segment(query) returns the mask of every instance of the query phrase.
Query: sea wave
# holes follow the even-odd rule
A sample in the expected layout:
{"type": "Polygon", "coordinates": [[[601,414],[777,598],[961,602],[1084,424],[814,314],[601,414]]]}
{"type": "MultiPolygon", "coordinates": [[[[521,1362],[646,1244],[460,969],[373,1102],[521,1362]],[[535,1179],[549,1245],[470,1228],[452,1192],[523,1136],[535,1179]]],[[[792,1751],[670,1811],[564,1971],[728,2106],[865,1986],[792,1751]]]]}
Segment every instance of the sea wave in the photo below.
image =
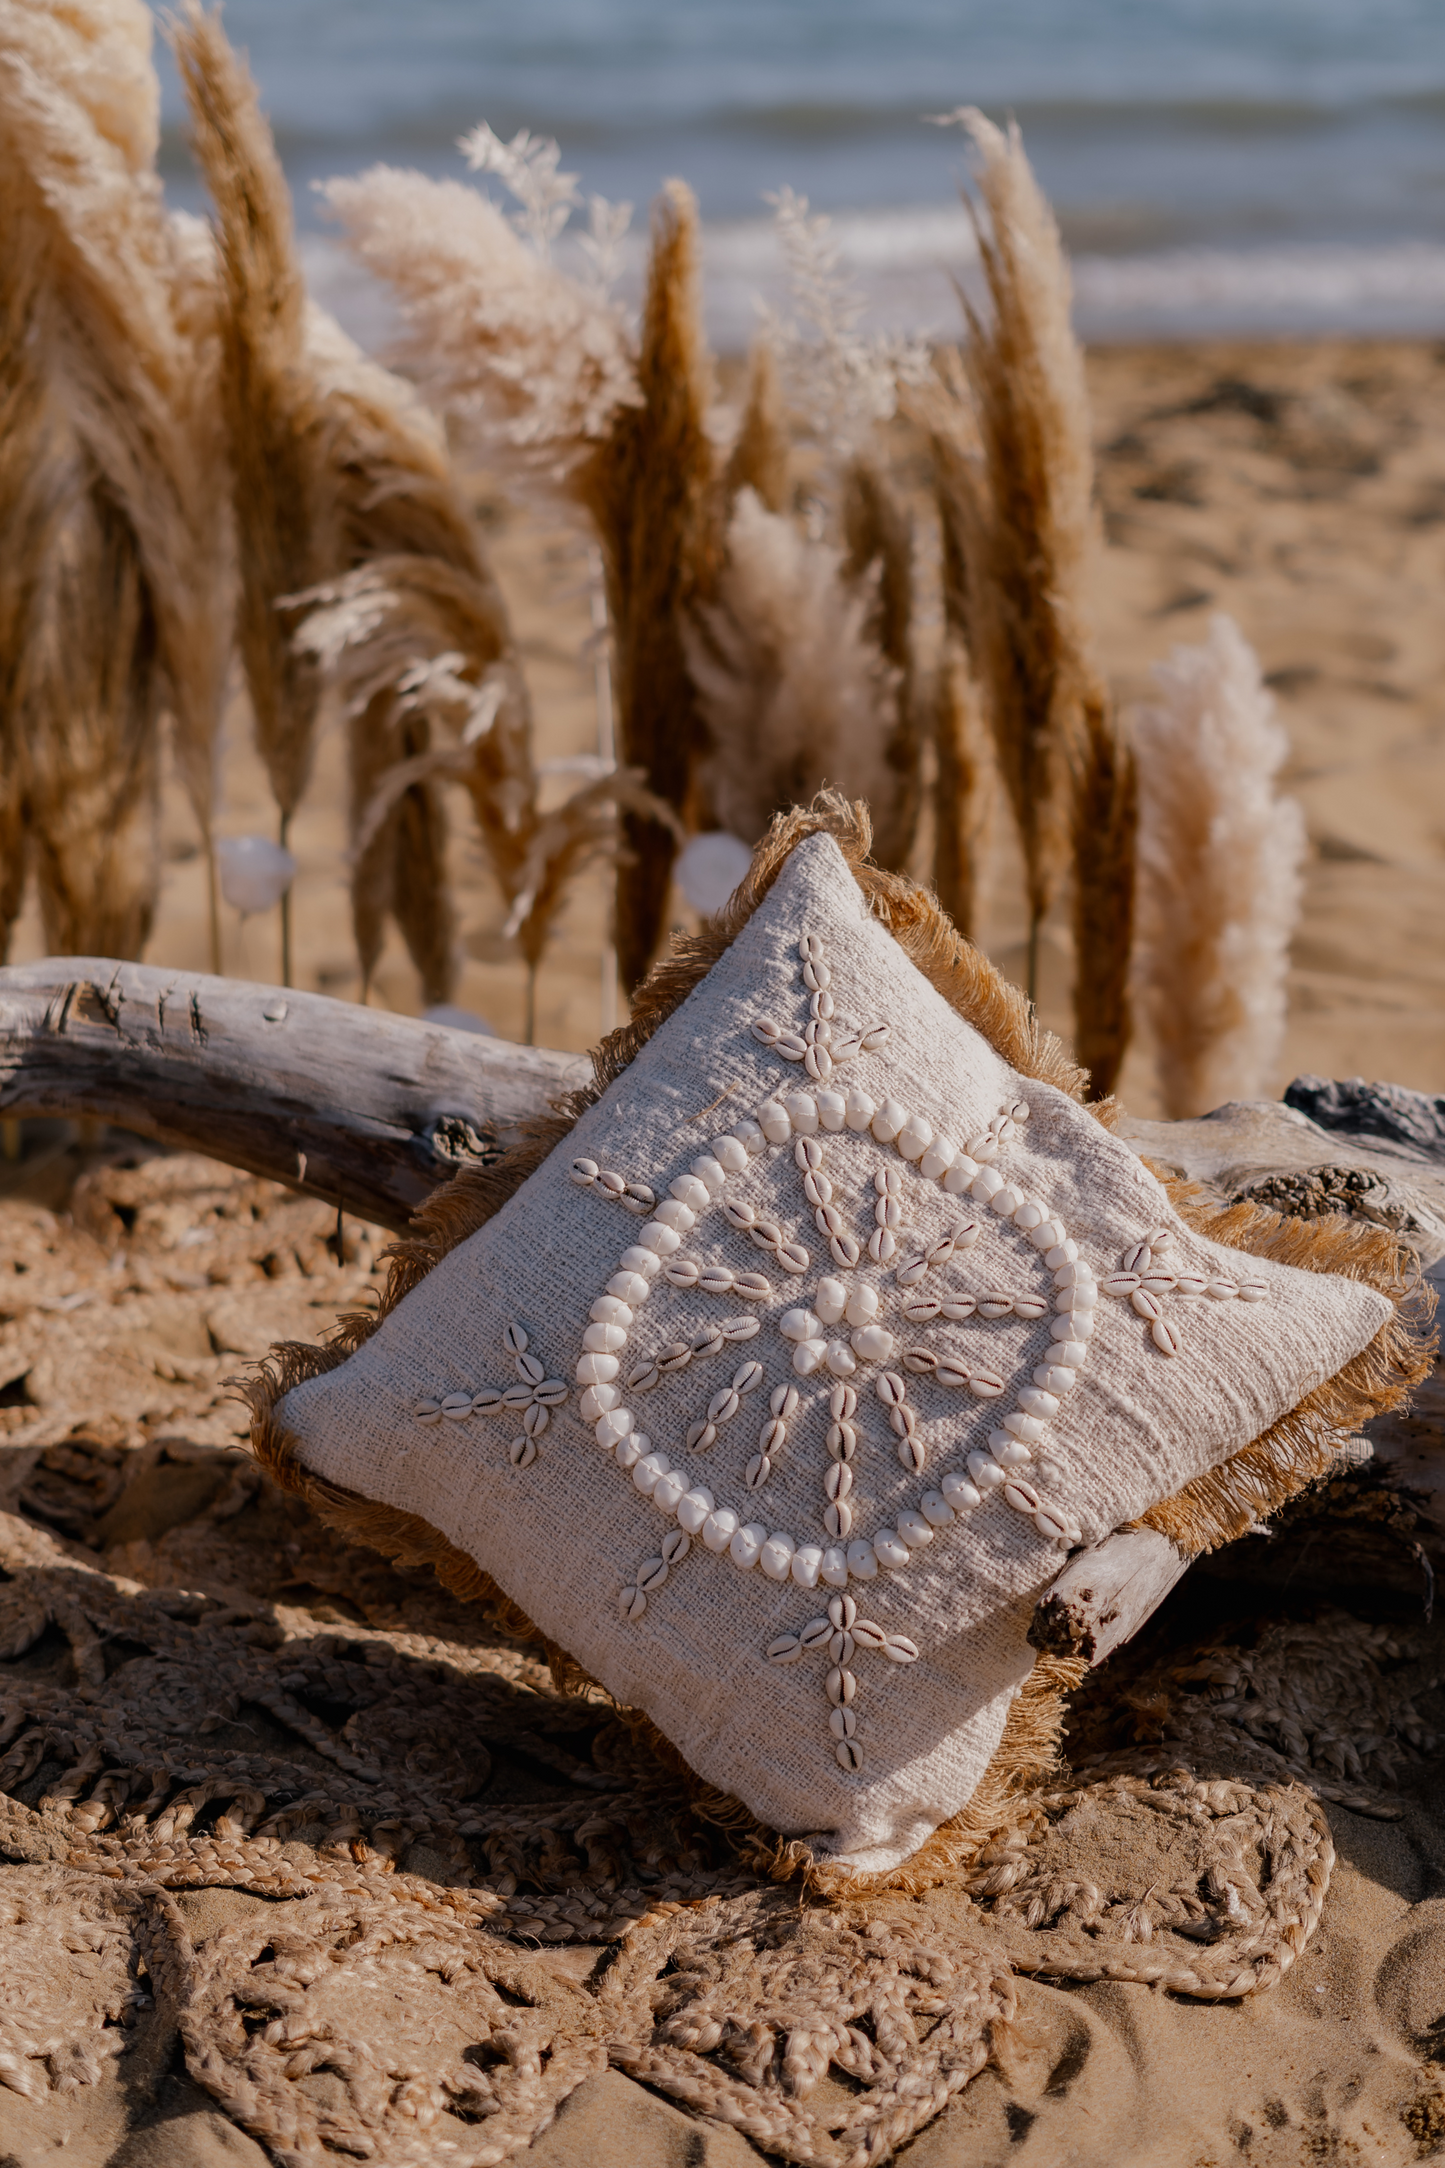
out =
{"type": "MultiPolygon", "coordinates": [[[[1072,260],[1077,327],[1087,341],[1220,336],[1434,334],[1445,330],[1445,244],[1404,239],[1378,245],[1300,244],[1277,248],[1184,247],[1120,254],[1080,252],[1072,260]]],[[[864,328],[931,339],[956,338],[961,325],[957,285],[973,296],[981,287],[977,240],[963,206],[955,203],[836,215],[830,230],[865,302],[864,328]]],[[[786,320],[793,310],[785,270],[770,220],[710,223],[704,230],[704,279],[709,337],[719,352],[740,352],[755,335],[765,311],[786,320]]],[[[316,295],[370,351],[382,350],[396,334],[396,320],[386,293],[327,236],[303,236],[306,267],[316,295]]],[[[644,236],[634,232],[623,249],[622,299],[636,305],[644,271],[644,236]]]]}

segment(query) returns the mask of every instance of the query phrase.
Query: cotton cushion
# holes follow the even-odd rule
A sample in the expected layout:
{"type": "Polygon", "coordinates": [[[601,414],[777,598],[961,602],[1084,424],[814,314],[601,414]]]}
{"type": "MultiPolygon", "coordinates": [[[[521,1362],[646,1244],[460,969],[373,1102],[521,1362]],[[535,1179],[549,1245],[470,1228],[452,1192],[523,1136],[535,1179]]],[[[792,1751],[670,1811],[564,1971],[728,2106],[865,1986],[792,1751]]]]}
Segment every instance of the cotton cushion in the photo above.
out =
{"type": "Polygon", "coordinates": [[[567,1137],[489,1221],[449,1253],[342,1366],[293,1388],[273,1412],[302,1468],[332,1485],[425,1521],[469,1555],[619,1702],[644,1710],[698,1774],[823,1860],[872,1873],[894,1868],[971,1798],[1031,1665],[1029,1619],[1071,1546],[1100,1537],[1240,1451],[1364,1348],[1392,1315],[1387,1297],[1349,1279],[1288,1268],[1200,1238],[1126,1146],[1059,1089],[1019,1074],[936,992],[874,916],[832,836],[802,841],[731,946],[567,1137]]]}

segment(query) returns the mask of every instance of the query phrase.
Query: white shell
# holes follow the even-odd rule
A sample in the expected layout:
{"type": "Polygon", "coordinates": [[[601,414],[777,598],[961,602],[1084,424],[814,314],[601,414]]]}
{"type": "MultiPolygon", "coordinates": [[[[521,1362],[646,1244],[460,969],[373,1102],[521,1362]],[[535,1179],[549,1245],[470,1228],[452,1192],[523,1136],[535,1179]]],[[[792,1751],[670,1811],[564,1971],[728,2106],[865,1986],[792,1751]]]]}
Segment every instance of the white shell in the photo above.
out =
{"type": "Polygon", "coordinates": [[[815,1095],[821,1128],[826,1132],[839,1133],[845,1125],[847,1102],[841,1093],[821,1088],[815,1095]]]}
{"type": "Polygon", "coordinates": [[[440,1403],[440,1410],[443,1416],[449,1420],[460,1420],[469,1417],[472,1411],[472,1394],[468,1392],[453,1392],[444,1396],[440,1403]]]}
{"type": "Polygon", "coordinates": [[[865,1092],[856,1086],[849,1089],[845,1100],[846,1111],[845,1118],[848,1129],[855,1132],[860,1132],[869,1128],[877,1111],[876,1102],[865,1092]]]}
{"type": "Polygon", "coordinates": [[[734,1126],[732,1134],[742,1145],[750,1160],[765,1150],[767,1140],[757,1121],[752,1116],[744,1116],[734,1126]]]}
{"type": "Polygon", "coordinates": [[[758,1563],[762,1571],[768,1578],[779,1581],[789,1578],[791,1565],[796,1546],[791,1536],[775,1532],[761,1546],[758,1563]]]}
{"type": "Polygon", "coordinates": [[[1136,1313],[1148,1321],[1153,1322],[1161,1318],[1163,1313],[1159,1299],[1142,1287],[1135,1290],[1130,1298],[1131,1304],[1136,1313]]]}
{"type": "Polygon", "coordinates": [[[441,1421],[442,1415],[440,1404],[435,1399],[424,1399],[415,1404],[414,1413],[417,1420],[425,1424],[435,1424],[441,1421]]]}
{"type": "Polygon", "coordinates": [[[876,1316],[881,1301],[876,1287],[863,1283],[853,1287],[849,1292],[845,1313],[848,1323],[853,1326],[863,1326],[869,1324],[876,1316]]]}
{"type": "Polygon", "coordinates": [[[1166,1356],[1175,1356],[1180,1352],[1183,1344],[1179,1330],[1168,1320],[1162,1317],[1153,1322],[1151,1329],[1151,1337],[1157,1349],[1166,1356]]]}
{"type": "Polygon", "coordinates": [[[827,1344],[822,1338],[808,1338],[796,1343],[792,1359],[792,1366],[796,1374],[806,1377],[812,1375],[824,1365],[827,1355],[827,1344]]]}
{"type": "Polygon", "coordinates": [[[973,1196],[986,1203],[1006,1188],[1004,1180],[992,1166],[982,1165],[969,1187],[973,1196]]]}
{"type": "Polygon", "coordinates": [[[636,1488],[644,1495],[650,1495],[657,1481],[670,1470],[670,1460],[667,1454],[659,1450],[653,1450],[639,1459],[632,1471],[632,1480],[636,1488]]]}
{"type": "Polygon", "coordinates": [[[935,1537],[932,1524],[919,1512],[910,1509],[897,1515],[898,1534],[910,1548],[917,1548],[931,1543],[935,1537]]]}
{"type": "Polygon", "coordinates": [[[979,1491],[985,1493],[1001,1487],[1007,1479],[1005,1471],[991,1455],[978,1451],[968,1453],[966,1462],[970,1475],[979,1491]]]}
{"type": "Polygon", "coordinates": [[[1001,1217],[1010,1219],[1024,1201],[1022,1192],[1012,1185],[1007,1184],[993,1193],[989,1200],[990,1208],[1001,1217]]]}
{"type": "Polygon", "coordinates": [[[799,1307],[786,1311],[779,1321],[778,1328],[782,1336],[790,1341],[799,1342],[819,1337],[822,1327],[820,1319],[809,1309],[799,1307]]]}
{"type": "Polygon", "coordinates": [[[580,1395],[579,1410],[584,1420],[594,1423],[620,1405],[622,1396],[619,1388],[612,1384],[599,1384],[588,1388],[580,1395]]]}
{"type": "Polygon", "coordinates": [[[976,1486],[966,1477],[957,1471],[948,1471],[941,1480],[941,1489],[944,1497],[954,1512],[960,1514],[972,1511],[982,1502],[982,1495],[976,1486]]]}
{"type": "Polygon", "coordinates": [[[1207,1296],[1216,1300],[1232,1299],[1238,1296],[1239,1290],[1237,1283],[1223,1278],[1214,1278],[1207,1283],[1205,1291],[1207,1296]]]}
{"type": "Polygon", "coordinates": [[[835,1748],[835,1757],[842,1769],[848,1773],[857,1773],[863,1765],[864,1758],[862,1748],[856,1739],[851,1737],[839,1741],[835,1748]]]}
{"type": "Polygon", "coordinates": [[[920,1511],[934,1528],[950,1525],[955,1517],[953,1510],[940,1490],[925,1491],[920,1501],[920,1511]]]}
{"type": "Polygon", "coordinates": [[[1257,1280],[1244,1280],[1239,1283],[1238,1295],[1241,1300],[1248,1302],[1255,1302],[1267,1299],[1269,1291],[1267,1283],[1257,1280]]]}
{"type": "Polygon", "coordinates": [[[622,1270],[612,1276],[607,1283],[607,1291],[632,1307],[645,1301],[650,1291],[648,1280],[638,1273],[628,1270],[622,1270]]]}
{"type": "Polygon", "coordinates": [[[859,1539],[847,1544],[846,1561],[848,1573],[853,1577],[861,1579],[873,1579],[877,1576],[878,1564],[873,1545],[865,1539],[859,1539]]]}
{"type": "Polygon", "coordinates": [[[670,1285],[682,1288],[690,1288],[696,1285],[700,1277],[700,1267],[694,1258],[674,1258],[664,1266],[664,1276],[670,1285]]]}
{"type": "Polygon", "coordinates": [[[715,1502],[711,1492],[699,1486],[687,1491],[677,1504],[676,1517],[680,1527],[692,1536],[699,1535],[708,1516],[713,1510],[715,1502]]]}
{"type": "Polygon", "coordinates": [[[851,1345],[856,1356],[863,1362],[886,1361],[894,1352],[896,1343],[893,1335],[882,1325],[871,1323],[853,1332],[851,1336],[851,1345]]]}
{"type": "Polygon", "coordinates": [[[969,1191],[980,1170],[977,1162],[969,1155],[959,1155],[943,1175],[942,1186],[947,1194],[957,1196],[969,1191]]]}
{"type": "Polygon", "coordinates": [[[647,1599],[645,1594],[635,1586],[628,1586],[621,1591],[619,1602],[620,1615],[625,1622],[636,1623],[644,1615],[647,1605],[647,1599]]]}
{"type": "Polygon", "coordinates": [[[797,1662],[803,1654],[803,1645],[798,1636],[793,1634],[786,1634],[779,1637],[769,1644],[766,1653],[768,1662],[778,1665],[787,1665],[797,1662]]]}
{"type": "Polygon", "coordinates": [[[791,1133],[791,1121],[787,1111],[780,1101],[775,1099],[764,1102],[756,1111],[757,1122],[767,1141],[772,1144],[783,1144],[791,1133]]]}
{"type": "Polygon", "coordinates": [[[656,1222],[681,1236],[690,1232],[696,1223],[696,1215],[688,1206],[671,1197],[663,1201],[656,1209],[654,1216],[656,1222]]]}
{"type": "Polygon", "coordinates": [[[529,1467],[536,1460],[538,1450],[533,1435],[525,1433],[511,1441],[508,1450],[510,1463],[521,1470],[529,1467]]]}
{"type": "Polygon", "coordinates": [[[1207,1283],[1203,1276],[1194,1274],[1181,1274],[1176,1278],[1175,1291],[1182,1299],[1196,1299],[1205,1295],[1207,1283]]]}
{"type": "Polygon", "coordinates": [[[804,1135],[816,1133],[819,1125],[818,1107],[814,1098],[804,1091],[793,1091],[784,1096],[784,1104],[794,1129],[804,1135]]]}
{"type": "Polygon", "coordinates": [[[896,1530],[885,1528],[876,1531],[872,1539],[873,1548],[879,1563],[890,1571],[899,1571],[909,1563],[910,1551],[896,1530]]]}
{"type": "Polygon", "coordinates": [[[907,1636],[890,1633],[885,1640],[883,1653],[891,1661],[897,1664],[911,1664],[919,1659],[920,1652],[916,1644],[907,1636]]]}
{"type": "Polygon", "coordinates": [[[1060,1397],[1072,1390],[1077,1381],[1076,1368],[1065,1366],[1061,1362],[1037,1367],[1033,1372],[1033,1383],[1047,1393],[1060,1397]]]}
{"type": "Polygon", "coordinates": [[[630,1410],[618,1407],[603,1415],[595,1425],[594,1436],[603,1450],[611,1450],[634,1429],[634,1419],[630,1410]]]}
{"type": "Polygon", "coordinates": [[[756,1565],[763,1545],[767,1538],[767,1530],[759,1524],[750,1523],[739,1527],[734,1534],[728,1546],[729,1557],[740,1570],[749,1571],[756,1565]]]}
{"type": "Polygon", "coordinates": [[[923,1154],[919,1163],[920,1174],[927,1180],[938,1181],[958,1159],[958,1146],[945,1136],[935,1136],[923,1154]]]}
{"type": "Polygon", "coordinates": [[[729,1174],[741,1173],[748,1165],[748,1154],[745,1146],[741,1140],[731,1135],[723,1135],[712,1140],[710,1149],[715,1160],[729,1174]]]}
{"type": "Polygon", "coordinates": [[[710,1511],[704,1521],[700,1532],[705,1548],[711,1553],[720,1554],[728,1550],[731,1540],[739,1526],[737,1514],[731,1508],[721,1507],[710,1511]]]}
{"type": "MultiPolygon", "coordinates": [[[[720,1195],[726,1183],[726,1169],[709,1153],[692,1162],[691,1172],[704,1186],[711,1197],[720,1195]]],[[[690,1203],[690,1199],[681,1200],[690,1203]]]]}
{"type": "Polygon", "coordinates": [[[984,1399],[998,1398],[1005,1389],[1003,1379],[996,1374],[983,1370],[971,1370],[968,1381],[969,1390],[977,1397],[984,1399]]]}
{"type": "Polygon", "coordinates": [[[1035,1385],[1021,1387],[1018,1393],[1018,1405],[1025,1414],[1046,1421],[1056,1416],[1060,1409],[1060,1401],[1054,1394],[1035,1385]]]}
{"type": "Polygon", "coordinates": [[[686,1174],[675,1179],[669,1186],[671,1197],[696,1213],[702,1212],[710,1202],[710,1194],[705,1184],[694,1175],[686,1174]]]}
{"type": "Polygon", "coordinates": [[[891,1144],[909,1118],[908,1110],[890,1097],[879,1108],[871,1121],[872,1132],[880,1143],[891,1144]]]}
{"type": "Polygon", "coordinates": [[[816,1587],[823,1563],[824,1553],[819,1545],[802,1545],[793,1552],[789,1575],[796,1585],[809,1589],[816,1587]]]}
{"type": "Polygon", "coordinates": [[[923,1116],[914,1114],[902,1125],[894,1140],[897,1149],[903,1157],[911,1161],[920,1160],[924,1152],[933,1140],[934,1131],[931,1124],[923,1116]]]}
{"type": "Polygon", "coordinates": [[[615,1380],[619,1374],[620,1364],[618,1357],[610,1353],[590,1351],[584,1353],[578,1360],[575,1370],[575,1380],[580,1384],[590,1386],[615,1380]]]}
{"type": "Polygon", "coordinates": [[[599,1172],[598,1163],[588,1158],[577,1158],[572,1161],[570,1171],[571,1179],[581,1186],[590,1186],[596,1182],[599,1172]]]}
{"type": "Polygon", "coordinates": [[[771,1284],[764,1275],[756,1272],[744,1272],[736,1275],[733,1284],[733,1292],[744,1299],[751,1301],[760,1301],[768,1299],[772,1292],[771,1284]]]}

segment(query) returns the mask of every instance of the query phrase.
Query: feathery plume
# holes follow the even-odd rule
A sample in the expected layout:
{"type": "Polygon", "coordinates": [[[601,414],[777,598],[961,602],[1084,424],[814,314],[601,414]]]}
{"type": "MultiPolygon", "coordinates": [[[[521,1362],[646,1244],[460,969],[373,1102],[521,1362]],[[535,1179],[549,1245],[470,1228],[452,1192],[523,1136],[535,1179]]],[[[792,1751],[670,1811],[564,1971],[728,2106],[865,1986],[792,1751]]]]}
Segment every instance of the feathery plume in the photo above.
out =
{"type": "MultiPolygon", "coordinates": [[[[220,278],[220,394],[228,441],[240,591],[238,632],[258,747],[276,801],[282,847],[312,771],[321,683],[313,665],[291,640],[276,605],[279,596],[308,588],[338,569],[327,458],[332,445],[306,352],[307,301],[295,243],[289,193],[253,80],[225,37],[218,12],[207,15],[196,0],[185,0],[170,35],[190,112],[192,144],[216,213],[220,278]]],[[[290,890],[281,899],[281,977],[288,986],[292,978],[290,890]]]]}
{"type": "Polygon", "coordinates": [[[1173,1118],[1198,1115],[1229,1099],[1255,1096],[1267,1089],[1284,1028],[1289,944],[1299,907],[1306,826],[1298,803],[1275,796],[1276,777],[1289,749],[1253,652],[1231,619],[1217,615],[1203,646],[1179,648],[1153,672],[1162,697],[1134,717],[1139,775],[1140,984],[1154,1034],[1166,1113],[1173,1118]]]}
{"type": "Polygon", "coordinates": [[[887,803],[895,783],[885,754],[897,696],[897,678],[869,634],[869,617],[877,608],[877,573],[855,585],[844,579],[842,551],[808,539],[789,517],[767,511],[751,488],[742,489],[735,504],[715,600],[700,605],[687,645],[691,673],[699,691],[708,747],[700,762],[699,781],[719,825],[750,844],[761,838],[775,814],[811,800],[830,783],[872,803],[887,803]]]}
{"type": "Polygon", "coordinates": [[[476,436],[494,462],[506,454],[535,482],[563,486],[608,437],[620,408],[638,402],[636,372],[621,313],[590,288],[556,270],[482,193],[462,183],[379,166],[360,175],[329,180],[320,191],[357,258],[393,289],[407,329],[400,356],[424,396],[476,436]]]}
{"type": "Polygon", "coordinates": [[[729,507],[741,489],[750,487],[768,512],[783,513],[790,501],[790,440],[784,409],[777,355],[771,340],[765,336],[756,339],[750,349],[745,403],[738,431],[730,451],[724,477],[724,490],[729,507]]]}
{"type": "Polygon", "coordinates": [[[846,266],[826,215],[810,213],[809,200],[786,187],[765,197],[773,205],[775,228],[788,270],[790,289],[797,320],[788,324],[770,318],[769,335],[779,357],[790,398],[818,442],[833,456],[846,460],[864,449],[876,425],[891,419],[897,408],[899,383],[921,379],[927,370],[927,352],[920,342],[888,336],[868,337],[859,329],[867,304],[846,266]]]}
{"type": "MultiPolygon", "coordinates": [[[[1090,427],[1081,358],[1070,324],[1070,277],[1055,221],[1030,169],[1016,126],[1005,135],[973,107],[948,117],[964,125],[980,157],[976,177],[988,223],[974,215],[992,312],[987,323],[963,300],[969,335],[962,363],[975,412],[957,423],[955,452],[942,471],[968,570],[970,648],[986,693],[999,770],[1015,814],[1024,852],[1029,912],[1029,993],[1036,991],[1038,933],[1065,864],[1064,761],[1094,675],[1087,653],[1082,586],[1093,535],[1090,427]],[[965,445],[976,429],[981,456],[974,460],[965,445]]],[[[962,387],[944,371],[933,400],[956,398],[962,387]]]]}
{"type": "MultiPolygon", "coordinates": [[[[651,249],[636,367],[639,404],[618,407],[608,438],[577,476],[577,495],[593,520],[600,544],[613,634],[618,749],[622,765],[642,770],[652,791],[676,811],[685,801],[700,739],[698,701],[684,653],[684,623],[714,575],[711,511],[716,495],[716,460],[705,422],[712,395],[712,371],[702,326],[698,211],[694,195],[679,181],[668,181],[654,208],[651,249]]],[[[630,993],[644,978],[661,936],[676,841],[672,827],[630,810],[623,821],[628,854],[619,862],[616,887],[616,941],[621,979],[630,993]]]]}
{"type": "Polygon", "coordinates": [[[159,888],[160,681],[154,616],[130,522],[113,506],[105,483],[79,459],[65,512],[52,538],[20,688],[25,802],[46,942],[51,953],[140,957],[151,927],[159,888]]]}
{"type": "Polygon", "coordinates": [[[1088,1097],[1095,1102],[1110,1096],[1117,1083],[1131,1034],[1129,989],[1135,912],[1138,782],[1135,756],[1101,692],[1091,688],[1084,697],[1078,733],[1070,751],[1070,813],[1074,867],[1073,909],[1075,968],[1073,993],[1075,1058],[1089,1073],[1088,1097]]]}
{"type": "Polygon", "coordinates": [[[166,216],[154,167],[159,97],[150,63],[151,16],[139,0],[0,0],[0,144],[27,181],[48,256],[46,354],[73,427],[135,535],[156,621],[157,643],[174,721],[177,759],[211,862],[213,963],[219,963],[212,832],[215,745],[229,650],[226,523],[217,513],[217,478],[225,468],[216,386],[216,282],[208,238],[193,222],[166,216]]]}

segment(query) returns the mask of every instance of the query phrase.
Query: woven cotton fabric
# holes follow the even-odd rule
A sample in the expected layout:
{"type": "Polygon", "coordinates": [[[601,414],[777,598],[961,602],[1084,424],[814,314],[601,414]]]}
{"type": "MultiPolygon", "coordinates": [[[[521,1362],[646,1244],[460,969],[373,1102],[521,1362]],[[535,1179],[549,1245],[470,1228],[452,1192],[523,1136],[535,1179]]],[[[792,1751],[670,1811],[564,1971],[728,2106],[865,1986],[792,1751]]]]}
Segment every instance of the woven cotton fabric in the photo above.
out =
{"type": "Polygon", "coordinates": [[[763,903],[720,960],[550,1158],[480,1231],[454,1249],[339,1369],[292,1389],[276,1412],[309,1472],[425,1521],[470,1555],[620,1702],[643,1709],[702,1776],[823,1858],[875,1873],[896,1866],[971,1798],[1032,1660],[1025,1633],[1070,1544],[1097,1539],[1243,1448],[1367,1345],[1392,1313],[1385,1297],[1357,1283],[1245,1257],[1192,1234],[1131,1152],[1060,1091],[1018,1075],[929,985],[875,920],[831,837],[799,845],[763,903]],[[655,1243],[647,1272],[629,1271],[623,1253],[655,1243]],[[824,1057],[795,1058],[812,1025],[824,1057]]]}

